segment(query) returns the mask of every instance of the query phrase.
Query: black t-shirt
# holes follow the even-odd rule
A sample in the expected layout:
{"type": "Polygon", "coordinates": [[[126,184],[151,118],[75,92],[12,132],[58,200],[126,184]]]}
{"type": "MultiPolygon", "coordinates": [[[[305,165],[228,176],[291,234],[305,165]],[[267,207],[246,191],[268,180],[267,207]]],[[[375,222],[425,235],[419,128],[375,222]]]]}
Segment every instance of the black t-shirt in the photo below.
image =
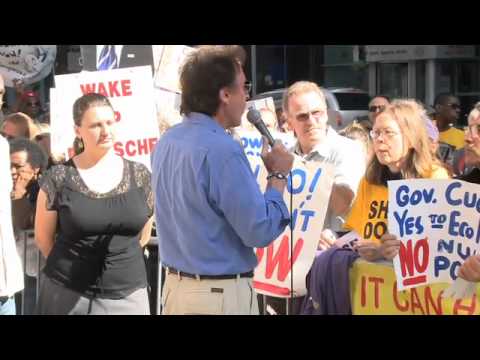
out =
{"type": "Polygon", "coordinates": [[[48,257],[44,273],[54,281],[68,288],[86,295],[113,299],[122,298],[147,285],[145,264],[139,240],[141,231],[147,221],[153,215],[153,195],[151,191],[150,173],[144,165],[124,159],[124,170],[122,179],[118,186],[108,193],[102,194],[90,190],[83,181],[72,160],[53,167],[41,178],[40,186],[47,195],[47,208],[58,212],[57,234],[53,249],[48,257]]]}

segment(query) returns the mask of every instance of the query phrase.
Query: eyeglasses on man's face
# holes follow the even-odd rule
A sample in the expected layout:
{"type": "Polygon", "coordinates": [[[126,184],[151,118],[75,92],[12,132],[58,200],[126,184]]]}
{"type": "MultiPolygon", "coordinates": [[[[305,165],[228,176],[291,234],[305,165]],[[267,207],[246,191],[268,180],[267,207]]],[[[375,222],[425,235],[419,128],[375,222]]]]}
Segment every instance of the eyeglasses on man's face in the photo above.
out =
{"type": "Polygon", "coordinates": [[[302,122],[307,121],[310,117],[311,116],[316,119],[318,119],[322,117],[325,114],[326,110],[320,109],[316,109],[309,112],[301,113],[295,115],[295,117],[297,121],[302,122]]]}
{"type": "Polygon", "coordinates": [[[384,105],[380,105],[376,106],[374,105],[369,107],[369,112],[372,113],[379,113],[383,112],[386,108],[386,106],[384,105]]]}
{"type": "Polygon", "coordinates": [[[377,140],[378,139],[382,136],[383,138],[390,139],[399,134],[399,133],[393,130],[389,129],[375,129],[371,131],[370,130],[370,135],[373,140],[377,140]]]}
{"type": "Polygon", "coordinates": [[[444,106],[446,106],[452,108],[454,110],[459,110],[461,109],[461,105],[457,103],[449,103],[444,106]]]}
{"type": "Polygon", "coordinates": [[[244,85],[244,90],[247,95],[250,95],[252,87],[252,83],[250,82],[245,82],[244,85]]]}

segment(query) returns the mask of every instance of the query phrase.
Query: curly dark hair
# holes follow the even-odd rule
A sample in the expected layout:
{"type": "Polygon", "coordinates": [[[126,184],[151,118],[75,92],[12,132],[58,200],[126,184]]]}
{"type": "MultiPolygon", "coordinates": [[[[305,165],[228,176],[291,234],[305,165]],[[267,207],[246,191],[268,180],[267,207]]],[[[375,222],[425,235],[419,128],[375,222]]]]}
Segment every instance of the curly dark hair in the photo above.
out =
{"type": "Polygon", "coordinates": [[[180,83],[182,94],[182,98],[180,110],[181,114],[188,115],[192,112],[200,112],[211,116],[216,113],[220,104],[219,95],[219,91],[223,88],[234,84],[237,74],[244,64],[246,59],[246,51],[240,46],[232,46],[202,46],[198,48],[188,56],[182,68],[180,76],[180,83]]]}
{"type": "Polygon", "coordinates": [[[10,154],[23,151],[27,152],[27,162],[34,168],[40,169],[40,174],[46,170],[48,163],[48,156],[40,146],[36,143],[26,138],[20,137],[18,138],[14,138],[9,140],[10,154]]]}

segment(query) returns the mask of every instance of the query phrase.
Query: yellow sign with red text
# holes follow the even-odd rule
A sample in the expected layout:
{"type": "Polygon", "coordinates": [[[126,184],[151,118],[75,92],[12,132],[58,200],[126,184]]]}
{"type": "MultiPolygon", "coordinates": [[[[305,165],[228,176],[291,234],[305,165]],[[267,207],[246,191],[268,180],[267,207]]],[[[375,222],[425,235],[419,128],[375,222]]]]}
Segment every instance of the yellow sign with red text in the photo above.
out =
{"type": "Polygon", "coordinates": [[[473,315],[480,314],[480,304],[478,300],[480,295],[480,288],[478,284],[476,292],[472,297],[459,300],[441,298],[443,293],[451,284],[433,284],[398,292],[396,279],[392,264],[385,263],[371,263],[361,260],[357,260],[350,271],[350,285],[352,301],[352,314],[357,315],[473,315]]]}

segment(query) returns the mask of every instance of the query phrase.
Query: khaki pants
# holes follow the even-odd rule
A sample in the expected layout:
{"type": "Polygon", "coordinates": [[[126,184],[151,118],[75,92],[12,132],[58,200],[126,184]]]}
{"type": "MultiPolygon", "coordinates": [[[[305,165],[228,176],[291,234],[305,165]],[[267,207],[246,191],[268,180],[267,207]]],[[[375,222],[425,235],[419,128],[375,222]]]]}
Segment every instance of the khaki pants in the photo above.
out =
{"type": "Polygon", "coordinates": [[[200,280],[183,277],[173,274],[167,274],[162,294],[163,315],[259,315],[257,296],[253,289],[251,278],[240,278],[224,280],[200,280]]]}

